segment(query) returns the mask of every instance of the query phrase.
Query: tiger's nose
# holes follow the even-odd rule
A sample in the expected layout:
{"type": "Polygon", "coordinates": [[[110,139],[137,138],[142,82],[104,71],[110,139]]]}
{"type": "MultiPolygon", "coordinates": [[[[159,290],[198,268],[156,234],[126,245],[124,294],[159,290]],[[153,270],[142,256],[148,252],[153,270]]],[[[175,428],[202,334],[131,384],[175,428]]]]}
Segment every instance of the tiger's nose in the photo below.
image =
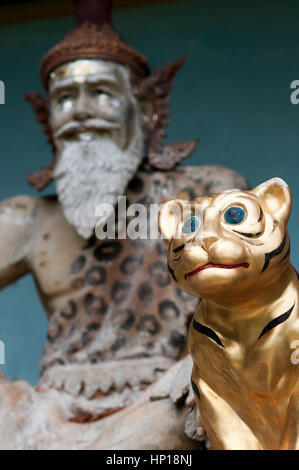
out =
{"type": "Polygon", "coordinates": [[[202,248],[206,251],[208,251],[213,244],[218,240],[218,238],[214,236],[208,236],[203,238],[202,248]]]}
{"type": "Polygon", "coordinates": [[[242,262],[246,259],[246,250],[244,246],[240,243],[236,242],[235,240],[225,239],[221,239],[218,243],[214,243],[209,251],[209,257],[211,262],[221,264],[232,264],[242,262]]]}

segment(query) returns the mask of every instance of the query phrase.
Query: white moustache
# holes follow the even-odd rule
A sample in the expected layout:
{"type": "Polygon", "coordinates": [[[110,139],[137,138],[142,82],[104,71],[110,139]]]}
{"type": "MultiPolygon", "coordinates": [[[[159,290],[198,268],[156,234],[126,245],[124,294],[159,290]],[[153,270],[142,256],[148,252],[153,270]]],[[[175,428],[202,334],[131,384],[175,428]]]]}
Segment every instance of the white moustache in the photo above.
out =
{"type": "Polygon", "coordinates": [[[119,124],[112,122],[99,119],[88,119],[83,122],[73,121],[66,124],[57,131],[54,135],[55,138],[59,138],[65,135],[77,132],[77,133],[95,130],[109,130],[120,129],[119,124]]]}

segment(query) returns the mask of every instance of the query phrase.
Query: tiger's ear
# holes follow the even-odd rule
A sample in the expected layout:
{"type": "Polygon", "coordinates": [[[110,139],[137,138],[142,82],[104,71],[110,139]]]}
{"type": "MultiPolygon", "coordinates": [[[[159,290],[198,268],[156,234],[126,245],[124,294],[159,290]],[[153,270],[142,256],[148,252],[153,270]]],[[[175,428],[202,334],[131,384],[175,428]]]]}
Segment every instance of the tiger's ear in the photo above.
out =
{"type": "Polygon", "coordinates": [[[270,213],[274,215],[277,219],[287,223],[290,214],[292,202],[292,198],[290,190],[287,184],[283,179],[277,177],[269,180],[256,187],[252,191],[262,199],[265,209],[270,213]]]}
{"type": "Polygon", "coordinates": [[[161,205],[159,213],[159,230],[163,238],[169,243],[170,241],[176,234],[179,222],[182,220],[183,208],[183,204],[184,200],[176,199],[167,202],[161,205]]]}

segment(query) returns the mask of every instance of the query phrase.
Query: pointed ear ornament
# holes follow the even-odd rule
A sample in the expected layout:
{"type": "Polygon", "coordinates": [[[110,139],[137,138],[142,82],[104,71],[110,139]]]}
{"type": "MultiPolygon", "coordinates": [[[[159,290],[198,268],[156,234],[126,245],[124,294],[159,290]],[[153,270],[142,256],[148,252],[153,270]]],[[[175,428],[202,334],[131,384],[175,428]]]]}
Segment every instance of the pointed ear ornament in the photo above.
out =
{"type": "Polygon", "coordinates": [[[172,88],[174,78],[179,70],[184,65],[185,59],[184,57],[176,61],[170,63],[160,69],[156,69],[151,75],[143,80],[135,90],[135,95],[139,101],[146,97],[152,97],[154,108],[152,116],[148,126],[147,151],[148,162],[151,167],[155,169],[167,171],[171,170],[184,159],[190,156],[197,146],[198,139],[188,142],[182,142],[174,143],[163,146],[163,138],[167,136],[165,129],[169,124],[167,119],[170,113],[168,107],[170,100],[168,96],[172,88]]]}

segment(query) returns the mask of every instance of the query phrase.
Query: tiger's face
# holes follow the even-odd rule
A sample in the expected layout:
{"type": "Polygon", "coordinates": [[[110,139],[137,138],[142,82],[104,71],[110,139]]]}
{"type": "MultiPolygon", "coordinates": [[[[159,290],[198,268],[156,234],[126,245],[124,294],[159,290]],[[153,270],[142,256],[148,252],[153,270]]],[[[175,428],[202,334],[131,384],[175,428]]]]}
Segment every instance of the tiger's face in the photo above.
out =
{"type": "Polygon", "coordinates": [[[291,195],[287,184],[279,178],[274,178],[249,191],[230,190],[211,197],[201,197],[191,202],[177,199],[164,204],[159,214],[159,228],[169,246],[168,259],[168,269],[174,281],[187,292],[198,297],[214,299],[222,298],[228,301],[254,294],[259,289],[264,289],[279,278],[289,262],[289,240],[287,230],[287,223],[291,208],[291,195]]]}

